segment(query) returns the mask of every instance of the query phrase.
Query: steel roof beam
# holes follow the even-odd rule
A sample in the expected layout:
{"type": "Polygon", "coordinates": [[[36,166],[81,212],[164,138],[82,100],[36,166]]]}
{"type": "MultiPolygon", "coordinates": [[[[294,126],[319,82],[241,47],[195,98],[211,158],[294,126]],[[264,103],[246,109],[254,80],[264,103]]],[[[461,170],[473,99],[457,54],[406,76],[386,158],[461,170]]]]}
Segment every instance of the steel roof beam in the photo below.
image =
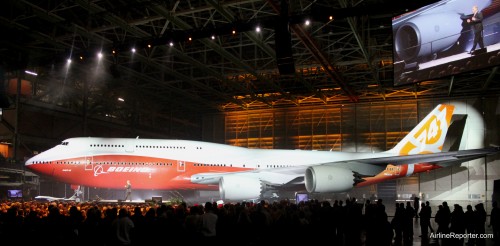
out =
{"type": "MultiPolygon", "coordinates": [[[[334,67],[329,61],[326,55],[322,51],[319,47],[314,39],[302,28],[297,25],[291,25],[290,27],[299,38],[309,50],[315,58],[322,66],[325,71],[334,82],[337,83],[344,92],[350,99],[351,101],[356,102],[359,100],[353,89],[343,81],[340,74],[336,71],[334,67]]],[[[280,14],[280,7],[275,4],[272,0],[267,0],[267,1],[276,13],[280,14]]]]}
{"type": "MultiPolygon", "coordinates": [[[[218,53],[225,58],[232,62],[243,70],[251,74],[259,80],[267,83],[271,85],[276,91],[281,93],[282,95],[297,104],[297,100],[292,96],[285,92],[281,87],[277,85],[272,81],[265,81],[259,73],[253,68],[249,65],[243,62],[239,59],[227,51],[217,44],[208,40],[205,38],[198,40],[206,46],[212,49],[218,53]]],[[[178,18],[167,10],[158,4],[152,4],[150,7],[157,13],[164,16],[165,18],[169,20],[177,26],[183,29],[192,29],[192,27],[187,23],[178,18]]],[[[267,104],[267,102],[263,102],[267,104]]]]}
{"type": "MultiPolygon", "coordinates": [[[[165,71],[175,77],[191,84],[197,87],[205,90],[217,95],[225,100],[232,101],[236,103],[242,107],[244,107],[244,104],[240,102],[236,102],[235,99],[225,94],[188,77],[188,76],[181,74],[170,68],[151,61],[150,59],[143,59],[142,61],[150,64],[156,67],[162,71],[165,71]]],[[[131,33],[142,38],[150,38],[151,35],[135,27],[130,26],[122,19],[112,15],[104,15],[103,18],[112,23],[117,25],[131,33]]],[[[75,0],[76,3],[88,10],[97,13],[104,12],[105,10],[101,8],[101,7],[83,0],[75,0]]],[[[209,70],[205,65],[197,62],[196,64],[205,71],[209,70]]],[[[210,71],[211,74],[217,73],[214,71],[210,71]]],[[[216,77],[220,78],[223,76],[219,75],[216,77]]],[[[166,47],[159,46],[163,49],[166,47]]],[[[189,94],[184,92],[181,94],[189,94]]]]}
{"type": "MultiPolygon", "coordinates": [[[[377,84],[379,91],[379,92],[384,100],[385,100],[385,93],[383,90],[382,85],[375,70],[372,63],[372,59],[365,45],[364,44],[362,39],[354,22],[355,22],[355,17],[347,17],[347,21],[350,27],[358,45],[365,60],[368,66],[369,71],[370,71],[373,78],[377,84]]],[[[347,8],[347,4],[346,0],[341,0],[343,1],[339,1],[342,6],[342,7],[347,8]]]]}

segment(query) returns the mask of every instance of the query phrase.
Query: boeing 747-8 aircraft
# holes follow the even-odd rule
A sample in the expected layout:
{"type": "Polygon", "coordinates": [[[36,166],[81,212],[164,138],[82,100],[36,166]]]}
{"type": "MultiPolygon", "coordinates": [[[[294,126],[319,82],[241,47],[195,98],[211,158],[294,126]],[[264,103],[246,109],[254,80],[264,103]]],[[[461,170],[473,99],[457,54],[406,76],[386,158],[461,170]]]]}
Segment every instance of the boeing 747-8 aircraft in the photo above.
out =
{"type": "Polygon", "coordinates": [[[105,138],[83,137],[66,139],[60,144],[33,157],[25,163],[28,168],[38,173],[52,176],[63,182],[93,187],[121,189],[128,179],[134,185],[134,189],[155,189],[168,190],[193,189],[220,190],[221,199],[235,200],[258,199],[267,191],[284,189],[292,187],[313,193],[328,192],[344,192],[356,187],[363,186],[439,168],[479,158],[499,152],[499,148],[489,148],[442,152],[443,145],[455,107],[451,105],[441,104],[436,107],[405,137],[392,149],[378,153],[355,153],[328,151],[289,150],[277,149],[253,149],[199,141],[128,138],[105,138]]]}

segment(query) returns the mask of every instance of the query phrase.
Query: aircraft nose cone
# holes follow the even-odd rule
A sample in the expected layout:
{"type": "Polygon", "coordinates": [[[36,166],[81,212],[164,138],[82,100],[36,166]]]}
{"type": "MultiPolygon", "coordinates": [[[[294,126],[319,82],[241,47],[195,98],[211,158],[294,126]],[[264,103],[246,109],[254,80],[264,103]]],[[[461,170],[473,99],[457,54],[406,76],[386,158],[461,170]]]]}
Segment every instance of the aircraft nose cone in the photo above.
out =
{"type": "Polygon", "coordinates": [[[27,161],[26,159],[25,166],[29,166],[33,164],[35,159],[35,157],[31,157],[33,158],[29,158],[27,161]]]}
{"type": "Polygon", "coordinates": [[[25,161],[25,165],[27,168],[34,169],[38,166],[40,166],[35,164],[40,164],[40,158],[37,154],[37,156],[32,157],[25,161]]]}

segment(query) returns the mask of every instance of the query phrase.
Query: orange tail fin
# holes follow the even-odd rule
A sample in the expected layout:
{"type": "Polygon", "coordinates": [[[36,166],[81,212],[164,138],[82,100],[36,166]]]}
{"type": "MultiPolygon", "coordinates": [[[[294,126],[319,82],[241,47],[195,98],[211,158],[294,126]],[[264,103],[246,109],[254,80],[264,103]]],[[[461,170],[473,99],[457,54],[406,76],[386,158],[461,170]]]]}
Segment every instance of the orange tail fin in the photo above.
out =
{"type": "Polygon", "coordinates": [[[451,118],[453,114],[455,107],[454,105],[444,104],[439,104],[408,134],[392,149],[388,151],[401,155],[405,155],[425,153],[436,153],[441,152],[448,129],[451,123],[451,118]]]}

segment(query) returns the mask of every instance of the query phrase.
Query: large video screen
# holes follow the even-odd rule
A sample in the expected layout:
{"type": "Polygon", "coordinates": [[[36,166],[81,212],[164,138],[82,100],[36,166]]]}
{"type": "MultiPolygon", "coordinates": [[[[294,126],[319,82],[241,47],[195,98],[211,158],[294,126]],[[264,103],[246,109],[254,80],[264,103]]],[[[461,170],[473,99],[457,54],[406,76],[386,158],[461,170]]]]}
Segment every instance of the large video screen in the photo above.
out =
{"type": "Polygon", "coordinates": [[[10,198],[22,198],[22,190],[8,190],[7,193],[8,191],[7,196],[10,198]]]}
{"type": "Polygon", "coordinates": [[[442,0],[392,18],[394,52],[394,82],[395,86],[440,78],[500,64],[500,12],[500,0],[442,0]]]}

